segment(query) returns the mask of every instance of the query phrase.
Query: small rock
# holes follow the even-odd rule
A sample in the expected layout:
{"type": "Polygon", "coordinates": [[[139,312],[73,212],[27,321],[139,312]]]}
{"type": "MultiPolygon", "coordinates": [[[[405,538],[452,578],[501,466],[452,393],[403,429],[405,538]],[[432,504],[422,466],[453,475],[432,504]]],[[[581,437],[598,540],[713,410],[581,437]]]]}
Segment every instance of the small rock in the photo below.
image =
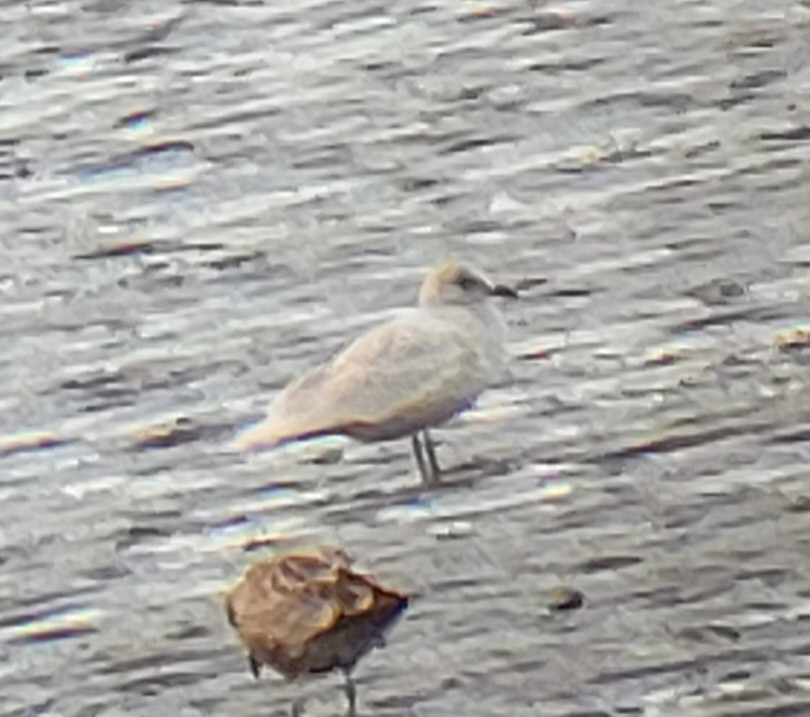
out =
{"type": "Polygon", "coordinates": [[[339,463],[342,460],[344,451],[342,447],[332,447],[324,450],[313,456],[310,461],[313,465],[331,465],[339,463]]]}
{"type": "Polygon", "coordinates": [[[796,328],[776,334],[774,341],[777,348],[783,351],[788,351],[806,348],[810,348],[810,329],[801,328],[796,328]]]}
{"type": "Polygon", "coordinates": [[[577,589],[564,586],[558,586],[551,592],[548,604],[549,609],[555,611],[562,611],[579,609],[584,605],[584,595],[577,589]]]}
{"type": "Polygon", "coordinates": [[[543,346],[538,347],[529,349],[519,355],[518,359],[527,361],[532,360],[544,359],[550,356],[552,350],[543,346]]]}
{"type": "Polygon", "coordinates": [[[195,440],[199,435],[199,430],[190,419],[184,416],[179,416],[160,423],[148,426],[137,430],[133,436],[135,447],[139,449],[160,448],[166,448],[195,440]]]}
{"type": "Polygon", "coordinates": [[[688,291],[686,293],[708,305],[727,305],[745,296],[747,289],[743,283],[731,278],[720,277],[695,287],[688,291]]]}

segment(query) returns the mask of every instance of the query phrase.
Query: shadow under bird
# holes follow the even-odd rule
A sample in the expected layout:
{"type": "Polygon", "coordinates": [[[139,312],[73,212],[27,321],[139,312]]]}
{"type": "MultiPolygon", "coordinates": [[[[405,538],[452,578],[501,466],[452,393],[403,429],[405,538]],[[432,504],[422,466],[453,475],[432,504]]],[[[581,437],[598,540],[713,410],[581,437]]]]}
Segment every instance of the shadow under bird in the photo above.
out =
{"type": "Polygon", "coordinates": [[[372,442],[411,437],[413,453],[423,482],[430,485],[439,479],[440,469],[428,428],[444,423],[473,404],[478,395],[507,376],[506,327],[501,314],[490,299],[494,297],[518,298],[514,289],[494,283],[478,270],[449,261],[431,269],[421,285],[417,307],[402,310],[398,315],[363,334],[329,362],[315,367],[287,385],[272,401],[265,419],[236,438],[235,449],[243,451],[331,434],[345,435],[360,441],[372,442]]]}
{"type": "MultiPolygon", "coordinates": [[[[227,595],[226,608],[229,622],[237,631],[247,651],[251,671],[258,679],[262,665],[269,665],[289,680],[340,669],[346,677],[345,689],[349,704],[348,715],[356,715],[356,690],[350,674],[359,660],[374,647],[384,644],[383,635],[408,606],[408,598],[392,589],[384,587],[371,577],[354,571],[346,552],[327,546],[319,546],[306,550],[291,551],[262,559],[251,565],[227,595]]],[[[303,709],[303,699],[293,702],[292,715],[300,715],[303,709]]]]}

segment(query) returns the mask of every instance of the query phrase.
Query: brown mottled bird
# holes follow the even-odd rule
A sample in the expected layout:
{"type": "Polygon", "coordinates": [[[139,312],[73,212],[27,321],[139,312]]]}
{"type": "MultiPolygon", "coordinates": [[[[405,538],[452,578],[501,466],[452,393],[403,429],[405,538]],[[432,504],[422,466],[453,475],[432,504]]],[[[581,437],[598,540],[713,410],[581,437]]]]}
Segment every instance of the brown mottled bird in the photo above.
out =
{"type": "MultiPolygon", "coordinates": [[[[375,646],[383,644],[383,634],[407,607],[408,598],[351,569],[351,560],[344,551],[330,547],[319,546],[310,549],[285,552],[255,562],[228,593],[226,606],[229,622],[237,631],[247,651],[251,671],[257,678],[262,664],[270,665],[287,679],[340,669],[346,677],[345,689],[349,703],[349,716],[356,713],[356,694],[350,673],[358,661],[375,646]]],[[[300,714],[303,704],[299,699],[293,705],[292,715],[300,714]]]]}
{"type": "Polygon", "coordinates": [[[481,392],[506,377],[507,355],[504,345],[506,326],[500,314],[490,300],[494,297],[518,297],[514,289],[496,284],[476,269],[447,261],[430,270],[420,288],[418,306],[400,311],[398,315],[366,332],[328,362],[312,368],[286,386],[274,398],[264,420],[242,432],[234,444],[235,450],[246,451],[329,434],[344,435],[366,443],[409,437],[422,481],[429,485],[438,481],[440,469],[428,429],[442,424],[472,405],[481,392]]]}

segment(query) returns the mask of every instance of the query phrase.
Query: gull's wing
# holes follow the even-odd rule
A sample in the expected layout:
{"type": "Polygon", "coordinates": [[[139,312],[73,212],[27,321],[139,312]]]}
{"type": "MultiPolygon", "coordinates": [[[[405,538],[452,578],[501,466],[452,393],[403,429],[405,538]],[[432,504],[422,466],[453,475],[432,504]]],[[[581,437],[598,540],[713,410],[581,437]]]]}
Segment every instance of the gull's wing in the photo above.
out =
{"type": "Polygon", "coordinates": [[[265,420],[241,436],[236,446],[242,450],[291,439],[329,433],[343,433],[364,440],[381,440],[410,434],[423,427],[444,421],[469,404],[491,382],[493,370],[483,349],[484,338],[478,325],[471,321],[451,322],[428,311],[416,309],[382,324],[363,335],[328,363],[314,368],[291,383],[276,396],[265,420]]]}

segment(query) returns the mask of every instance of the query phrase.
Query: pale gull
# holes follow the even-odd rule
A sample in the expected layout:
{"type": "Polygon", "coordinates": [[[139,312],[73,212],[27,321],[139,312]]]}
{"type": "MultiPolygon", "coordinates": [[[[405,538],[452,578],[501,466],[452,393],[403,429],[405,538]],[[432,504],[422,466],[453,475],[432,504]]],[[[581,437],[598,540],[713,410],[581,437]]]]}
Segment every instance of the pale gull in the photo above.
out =
{"type": "Polygon", "coordinates": [[[471,405],[481,392],[506,377],[505,324],[491,297],[517,297],[515,290],[492,282],[479,271],[449,261],[431,269],[420,287],[418,305],[369,330],[327,363],[315,367],[286,386],[272,401],[265,419],[236,438],[236,450],[247,450],[330,434],[345,435],[366,443],[410,436],[415,459],[423,481],[429,485],[438,479],[440,470],[428,428],[442,424],[471,405]]]}

